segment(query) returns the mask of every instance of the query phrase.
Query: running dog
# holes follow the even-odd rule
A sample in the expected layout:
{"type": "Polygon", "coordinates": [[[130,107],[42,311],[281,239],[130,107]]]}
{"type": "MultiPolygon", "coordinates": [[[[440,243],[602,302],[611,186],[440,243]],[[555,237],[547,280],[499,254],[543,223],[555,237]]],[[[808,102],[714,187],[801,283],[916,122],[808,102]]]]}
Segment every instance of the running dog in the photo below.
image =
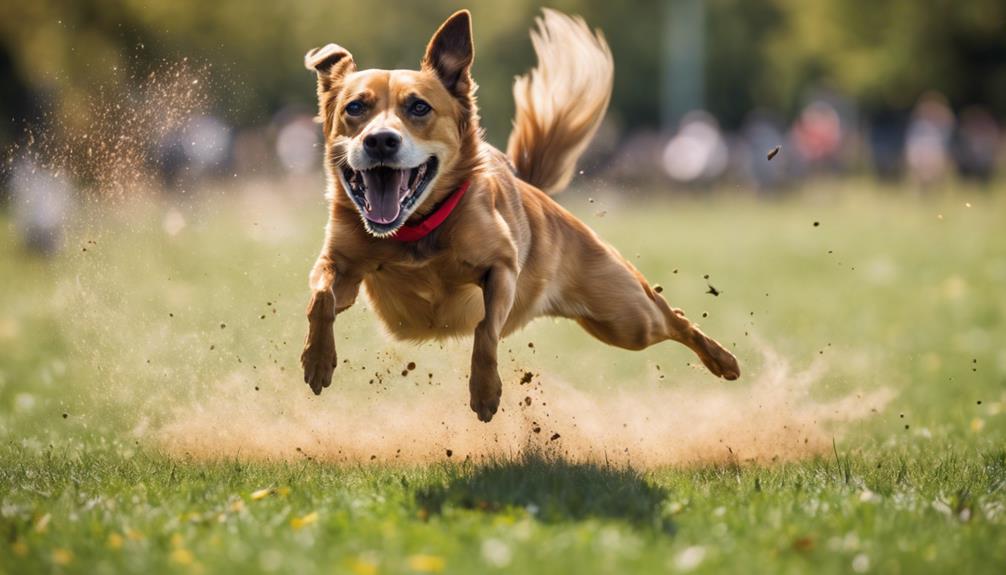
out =
{"type": "Polygon", "coordinates": [[[741,373],[735,357],[656,293],[633,265],[550,197],[570,183],[577,160],[597,130],[610,99],[614,67],[609,47],[600,32],[592,32],[581,19],[546,10],[531,35],[539,63],[513,84],[517,112],[505,155],[483,140],[470,69],[474,54],[470,12],[461,10],[446,20],[431,38],[418,70],[358,70],[350,52],[333,43],[306,53],[305,65],[317,74],[318,115],[324,133],[329,212],[322,250],[310,274],[309,329],[301,359],[305,381],[316,395],[330,385],[336,362],[334,318],[354,304],[362,283],[378,316],[394,337],[413,341],[474,335],[469,384],[470,406],[481,421],[490,422],[499,405],[503,385],[496,366],[499,340],[540,315],[572,318],[594,337],[610,345],[636,350],[670,339],[690,347],[712,374],[732,381],[741,373]]]}

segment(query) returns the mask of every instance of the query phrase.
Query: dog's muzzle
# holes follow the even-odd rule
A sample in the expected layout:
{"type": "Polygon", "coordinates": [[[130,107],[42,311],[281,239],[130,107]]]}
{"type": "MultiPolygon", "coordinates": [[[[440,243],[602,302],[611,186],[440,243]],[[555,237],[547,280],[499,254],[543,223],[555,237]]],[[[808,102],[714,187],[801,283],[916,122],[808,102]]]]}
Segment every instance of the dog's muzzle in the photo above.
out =
{"type": "Polygon", "coordinates": [[[385,235],[392,232],[402,225],[429,184],[436,174],[438,162],[435,156],[431,156],[427,161],[413,168],[395,168],[381,165],[365,170],[355,170],[344,164],[340,170],[350,196],[365,219],[369,229],[378,235],[385,235]]]}

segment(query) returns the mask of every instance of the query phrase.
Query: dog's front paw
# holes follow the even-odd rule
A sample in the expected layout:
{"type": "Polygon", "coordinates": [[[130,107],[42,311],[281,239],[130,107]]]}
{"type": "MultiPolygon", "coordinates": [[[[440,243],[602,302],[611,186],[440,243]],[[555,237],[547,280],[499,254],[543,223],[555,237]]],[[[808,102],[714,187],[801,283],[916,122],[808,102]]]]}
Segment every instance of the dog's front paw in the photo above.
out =
{"type": "Polygon", "coordinates": [[[702,347],[698,354],[704,365],[715,375],[723,378],[727,380],[736,380],[740,375],[740,370],[738,362],[734,355],[713,339],[703,336],[702,347]]]}
{"type": "Polygon", "coordinates": [[[323,388],[328,387],[331,383],[333,372],[337,364],[337,359],[334,338],[333,334],[323,334],[314,338],[308,338],[301,356],[301,363],[304,370],[304,380],[316,395],[320,395],[323,388]]]}
{"type": "Polygon", "coordinates": [[[502,383],[496,369],[485,369],[478,372],[473,372],[470,382],[470,407],[477,414],[480,421],[489,422],[499,407],[502,390],[502,383]]]}

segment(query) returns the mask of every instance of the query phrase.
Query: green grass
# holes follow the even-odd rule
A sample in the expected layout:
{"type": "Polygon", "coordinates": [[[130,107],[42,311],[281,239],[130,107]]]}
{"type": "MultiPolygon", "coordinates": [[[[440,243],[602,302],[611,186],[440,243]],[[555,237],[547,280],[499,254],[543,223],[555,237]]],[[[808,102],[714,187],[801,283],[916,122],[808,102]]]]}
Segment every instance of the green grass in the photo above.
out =
{"type": "MultiPolygon", "coordinates": [[[[312,182],[253,184],[244,196],[228,189],[178,208],[188,225],[173,237],[163,230],[167,204],[85,205],[61,256],[41,261],[20,252],[10,220],[0,220],[0,572],[483,572],[769,572],[1002,573],[1006,567],[1006,206],[1001,191],[957,190],[925,198],[857,182],[823,185],[799,197],[765,203],[729,196],[632,204],[590,188],[562,199],[629,258],[709,333],[736,348],[746,378],[729,385],[698,374],[686,350],[667,344],[636,353],[603,347],[568,322],[539,321],[506,342],[506,370],[533,369],[594,393],[652,383],[665,386],[742,386],[761,371],[761,349],[767,345],[798,369],[823,360],[828,370],[815,384],[814,397],[839,398],[855,390],[889,388],[897,394],[886,408],[868,418],[834,427],[834,449],[804,460],[756,464],[724,458],[720,464],[645,469],[570,461],[548,450],[467,463],[457,457],[419,466],[383,461],[338,464],[292,455],[289,461],[262,462],[234,455],[209,462],[162,449],[151,433],[179,406],[197,406],[235,377],[245,401],[254,401],[253,385],[305,395],[296,364],[304,328],[305,278],[319,244],[324,213],[312,182]],[[705,275],[723,294],[708,296],[705,275]]],[[[463,387],[467,343],[403,345],[386,341],[366,306],[358,305],[337,320],[340,358],[350,360],[322,399],[371,394],[370,371],[416,359],[421,373],[434,365],[436,385],[463,387]]],[[[388,381],[387,397],[412,397],[418,387],[407,379],[388,381]]],[[[669,418],[688,405],[668,405],[669,418]]],[[[515,392],[507,370],[504,393],[515,392]]]]}

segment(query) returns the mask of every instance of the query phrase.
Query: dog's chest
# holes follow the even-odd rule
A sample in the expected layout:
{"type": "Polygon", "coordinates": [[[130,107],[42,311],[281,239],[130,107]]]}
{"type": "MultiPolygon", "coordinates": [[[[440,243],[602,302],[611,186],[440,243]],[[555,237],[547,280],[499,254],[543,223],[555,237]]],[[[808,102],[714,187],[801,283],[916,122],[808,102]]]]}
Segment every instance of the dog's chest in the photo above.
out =
{"type": "Polygon", "coordinates": [[[365,278],[367,293],[376,312],[393,335],[406,339],[422,339],[453,336],[470,332],[481,319],[483,314],[482,291],[478,284],[479,272],[473,267],[457,261],[434,260],[422,263],[386,264],[365,278]]]}

